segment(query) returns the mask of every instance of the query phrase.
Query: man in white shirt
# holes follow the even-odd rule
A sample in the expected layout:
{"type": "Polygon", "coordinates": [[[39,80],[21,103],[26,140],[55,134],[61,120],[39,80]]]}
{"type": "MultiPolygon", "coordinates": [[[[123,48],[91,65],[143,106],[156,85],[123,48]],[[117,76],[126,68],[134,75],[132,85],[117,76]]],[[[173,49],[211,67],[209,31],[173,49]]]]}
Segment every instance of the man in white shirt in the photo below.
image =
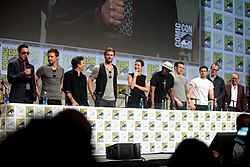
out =
{"type": "Polygon", "coordinates": [[[209,69],[205,66],[201,66],[199,69],[200,77],[195,78],[191,80],[189,88],[189,93],[191,98],[189,100],[189,104],[191,109],[194,110],[208,110],[208,105],[209,103],[211,104],[211,108],[209,110],[212,110],[213,108],[214,89],[214,87],[213,83],[206,78],[208,70],[209,69]],[[210,96],[210,100],[209,98],[210,96]]]}

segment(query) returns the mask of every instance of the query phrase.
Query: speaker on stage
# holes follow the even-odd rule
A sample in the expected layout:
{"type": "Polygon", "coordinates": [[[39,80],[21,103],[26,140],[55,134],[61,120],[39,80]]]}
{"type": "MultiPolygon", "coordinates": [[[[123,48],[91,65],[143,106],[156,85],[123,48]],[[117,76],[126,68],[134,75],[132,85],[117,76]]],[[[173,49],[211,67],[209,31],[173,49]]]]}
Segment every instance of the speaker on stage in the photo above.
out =
{"type": "Polygon", "coordinates": [[[125,159],[139,159],[141,158],[141,154],[140,145],[139,143],[119,143],[106,147],[106,158],[109,159],[114,159],[118,160],[125,159]]]}

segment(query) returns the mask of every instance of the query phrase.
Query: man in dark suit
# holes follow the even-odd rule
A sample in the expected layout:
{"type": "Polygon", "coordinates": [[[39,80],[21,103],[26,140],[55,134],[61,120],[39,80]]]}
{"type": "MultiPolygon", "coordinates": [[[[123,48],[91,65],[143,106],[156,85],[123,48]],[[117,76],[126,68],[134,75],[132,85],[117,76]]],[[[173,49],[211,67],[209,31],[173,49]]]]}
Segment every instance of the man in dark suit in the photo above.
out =
{"type": "Polygon", "coordinates": [[[11,85],[10,96],[9,102],[12,103],[28,103],[32,104],[36,99],[36,89],[34,73],[34,66],[28,63],[29,48],[27,44],[22,44],[18,46],[18,53],[19,57],[16,61],[9,62],[8,67],[7,75],[8,81],[11,85]]]}
{"type": "Polygon", "coordinates": [[[222,77],[218,76],[218,72],[220,69],[220,65],[217,63],[213,63],[210,68],[210,72],[211,71],[209,75],[207,75],[207,79],[214,83],[214,102],[217,103],[217,108],[215,104],[214,106],[214,110],[216,111],[220,111],[225,108],[224,107],[223,102],[225,94],[225,85],[224,81],[222,77]]]}
{"type": "Polygon", "coordinates": [[[240,76],[236,73],[234,73],[232,74],[231,83],[227,84],[226,84],[225,88],[226,92],[225,96],[224,101],[230,107],[228,107],[230,111],[235,111],[240,112],[245,111],[245,107],[246,103],[244,91],[244,86],[238,83],[239,77],[240,76]]]}

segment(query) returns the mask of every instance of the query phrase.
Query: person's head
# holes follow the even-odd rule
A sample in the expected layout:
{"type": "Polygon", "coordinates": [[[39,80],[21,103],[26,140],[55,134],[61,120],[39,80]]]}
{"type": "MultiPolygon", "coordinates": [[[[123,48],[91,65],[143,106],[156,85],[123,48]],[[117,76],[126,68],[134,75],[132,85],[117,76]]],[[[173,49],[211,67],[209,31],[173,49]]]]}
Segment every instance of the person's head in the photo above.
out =
{"type": "Polygon", "coordinates": [[[216,76],[220,68],[220,65],[217,63],[215,63],[211,65],[210,69],[211,73],[210,71],[211,75],[212,76],[216,76]]]}
{"type": "Polygon", "coordinates": [[[212,150],[208,148],[208,146],[203,142],[197,139],[184,139],[177,147],[174,153],[170,159],[168,165],[168,167],[181,167],[185,166],[200,167],[200,166],[205,167],[212,167],[215,165],[215,161],[214,159],[212,150]]]}
{"type": "Polygon", "coordinates": [[[83,70],[84,66],[84,60],[83,56],[77,56],[75,57],[71,60],[71,64],[73,69],[77,69],[78,68],[81,72],[83,70]]]}
{"type": "Polygon", "coordinates": [[[95,162],[92,153],[91,139],[92,131],[91,126],[86,117],[84,117],[82,113],[76,110],[72,109],[66,109],[61,111],[51,119],[46,118],[42,119],[32,119],[27,126],[17,131],[12,135],[6,138],[0,145],[1,151],[5,151],[4,159],[11,160],[13,152],[18,152],[22,149],[22,154],[20,154],[15,158],[20,161],[28,157],[30,159],[30,163],[33,162],[37,163],[36,158],[46,156],[47,160],[40,163],[44,166],[49,163],[57,166],[66,165],[63,163],[74,163],[71,165],[75,166],[83,162],[89,162],[89,166],[92,166],[95,162]],[[56,155],[62,159],[59,160],[52,157],[56,155]]]}
{"type": "Polygon", "coordinates": [[[236,119],[236,129],[239,130],[240,128],[250,126],[250,115],[248,114],[243,113],[243,114],[238,115],[236,119]]]}
{"type": "Polygon", "coordinates": [[[29,48],[27,44],[22,44],[18,46],[18,50],[19,60],[20,58],[23,62],[28,60],[28,56],[30,53],[29,52],[29,48]]]}
{"type": "Polygon", "coordinates": [[[139,59],[135,60],[135,66],[134,67],[135,71],[136,71],[140,72],[144,66],[144,61],[142,59],[139,59]]]}
{"type": "Polygon", "coordinates": [[[105,50],[104,54],[104,58],[106,63],[108,64],[112,63],[113,60],[115,56],[115,50],[113,48],[109,47],[105,50]]]}
{"type": "Polygon", "coordinates": [[[237,85],[239,80],[239,76],[238,73],[233,73],[231,76],[231,81],[232,85],[237,85]]]}
{"type": "Polygon", "coordinates": [[[53,65],[58,63],[59,55],[59,51],[56,49],[52,48],[50,49],[49,49],[47,53],[48,57],[48,61],[50,65],[53,65]]]}
{"type": "Polygon", "coordinates": [[[200,74],[200,78],[205,79],[203,78],[207,78],[206,77],[208,70],[207,66],[200,66],[199,70],[200,74]]]}
{"type": "Polygon", "coordinates": [[[172,71],[173,65],[168,61],[167,61],[163,63],[162,66],[162,70],[161,71],[163,75],[165,75],[172,71]]]}
{"type": "Polygon", "coordinates": [[[184,62],[180,61],[176,62],[175,61],[174,67],[175,73],[179,75],[182,74],[182,73],[184,69],[184,62]]]}

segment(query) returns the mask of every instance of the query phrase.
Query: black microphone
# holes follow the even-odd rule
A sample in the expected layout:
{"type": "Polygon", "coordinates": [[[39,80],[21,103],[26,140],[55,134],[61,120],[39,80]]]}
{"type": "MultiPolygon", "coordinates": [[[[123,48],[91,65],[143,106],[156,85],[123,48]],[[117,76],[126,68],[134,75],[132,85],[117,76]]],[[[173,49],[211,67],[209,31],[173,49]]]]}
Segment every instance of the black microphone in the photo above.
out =
{"type": "Polygon", "coordinates": [[[28,60],[23,63],[24,64],[24,68],[30,69],[31,67],[31,65],[28,60]]]}
{"type": "Polygon", "coordinates": [[[130,96],[129,97],[132,95],[126,93],[126,90],[124,89],[121,90],[117,93],[122,94],[126,96],[130,96]]]}
{"type": "Polygon", "coordinates": [[[124,94],[125,93],[125,89],[123,89],[118,92],[120,94],[124,94]]]}
{"type": "Polygon", "coordinates": [[[5,88],[7,90],[9,90],[8,86],[4,83],[4,80],[2,80],[1,83],[5,88]]]}

